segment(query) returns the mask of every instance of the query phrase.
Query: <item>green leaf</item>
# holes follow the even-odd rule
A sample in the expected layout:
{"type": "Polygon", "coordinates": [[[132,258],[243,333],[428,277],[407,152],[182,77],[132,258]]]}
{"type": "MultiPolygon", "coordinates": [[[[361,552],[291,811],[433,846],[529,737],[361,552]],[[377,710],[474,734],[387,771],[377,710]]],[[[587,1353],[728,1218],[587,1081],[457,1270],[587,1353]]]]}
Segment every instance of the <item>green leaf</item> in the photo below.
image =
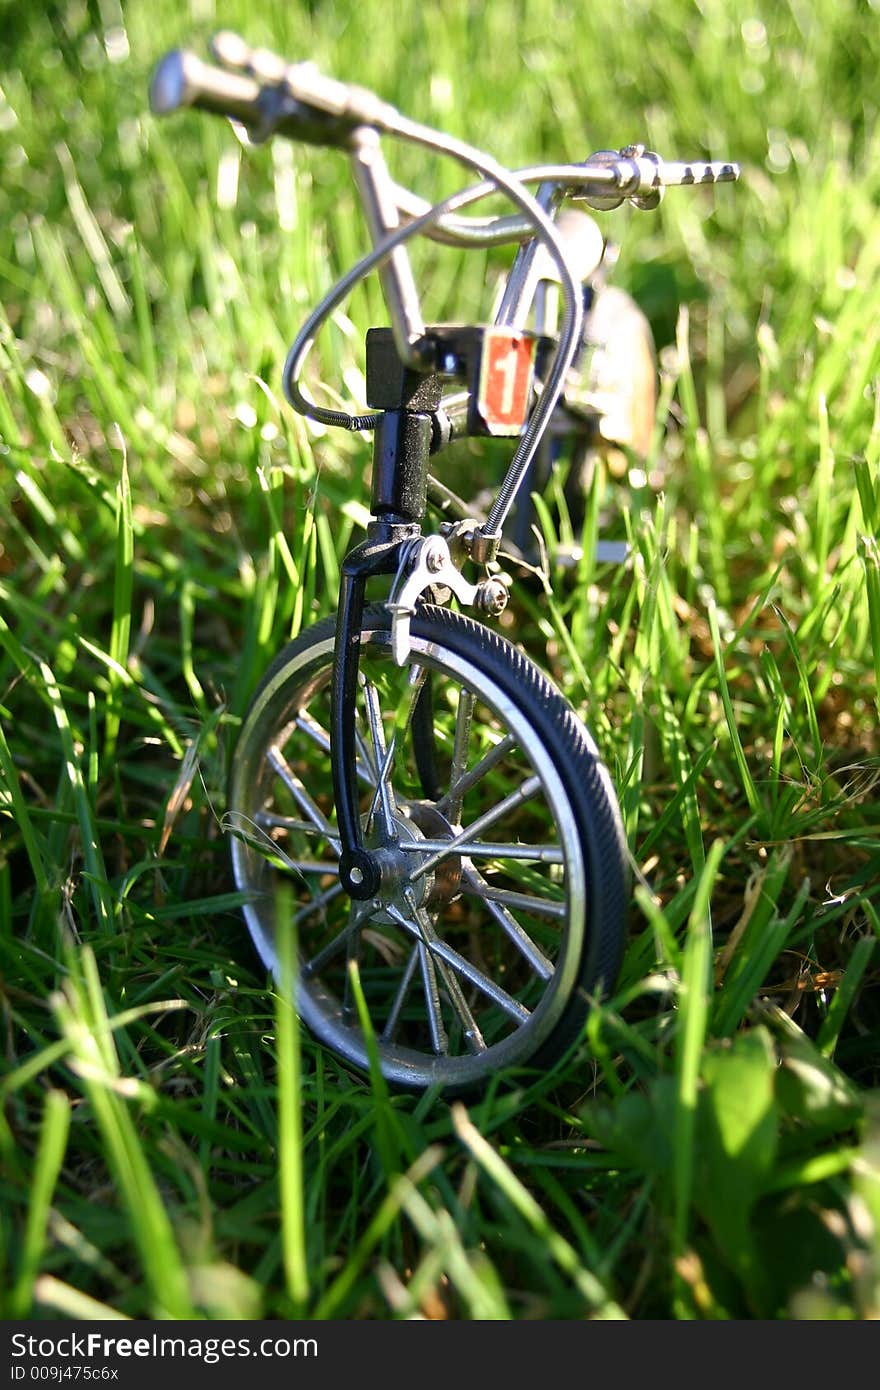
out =
{"type": "Polygon", "coordinates": [[[784,1113],[807,1128],[802,1147],[813,1147],[820,1134],[829,1134],[850,1128],[862,1115],[862,1103],[857,1089],[848,1079],[805,1035],[787,1037],[782,1044],[782,1064],[775,1077],[775,1095],[784,1113]]]}
{"type": "Polygon", "coordinates": [[[609,1149],[620,1166],[644,1174],[662,1175],[668,1173],[672,1166],[674,1121],[676,1098],[675,1081],[670,1077],[660,1077],[645,1091],[631,1091],[610,1105],[592,1104],[583,1111],[582,1118],[586,1132],[609,1149]]]}
{"type": "Polygon", "coordinates": [[[774,1089],[776,1058],[770,1034],[760,1027],[738,1036],[729,1048],[714,1051],[705,1058],[702,1071],[704,1087],[700,1100],[698,1132],[698,1159],[695,1175],[695,1200],[725,1258],[738,1272],[756,1274],[750,1214],[773,1167],[777,1147],[780,1112],[774,1089]]]}

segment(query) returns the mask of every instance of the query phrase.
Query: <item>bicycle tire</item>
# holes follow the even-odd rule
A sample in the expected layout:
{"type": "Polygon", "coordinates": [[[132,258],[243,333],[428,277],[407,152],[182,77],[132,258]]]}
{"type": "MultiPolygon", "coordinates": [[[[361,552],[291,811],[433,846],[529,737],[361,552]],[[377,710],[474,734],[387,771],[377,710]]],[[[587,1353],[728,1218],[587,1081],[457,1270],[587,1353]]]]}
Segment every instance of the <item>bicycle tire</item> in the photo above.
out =
{"type": "Polygon", "coordinates": [[[231,768],[227,817],[236,885],[249,896],[243,911],[260,958],[277,975],[276,931],[296,928],[299,952],[296,1005],[309,1030],[347,1063],[366,1071],[370,1061],[350,990],[349,961],[357,959],[383,1073],[392,1084],[415,1091],[437,1084],[449,1095],[479,1089],[501,1069],[526,1065],[545,1067],[567,1050],[579,1034],[591,1002],[612,987],[621,957],[628,895],[623,832],[611,781],[588,732],[563,696],[524,654],[495,632],[454,611],[424,605],[411,620],[412,651],[402,671],[390,659],[390,618],[384,606],[368,607],[362,624],[359,776],[364,787],[363,820],[367,841],[386,856],[387,879],[374,902],[353,905],[334,881],[336,845],[327,730],[335,622],[330,618],[301,634],[278,655],[259,684],[243,723],[231,768]],[[278,883],[288,882],[287,913],[278,920],[278,883]]]}

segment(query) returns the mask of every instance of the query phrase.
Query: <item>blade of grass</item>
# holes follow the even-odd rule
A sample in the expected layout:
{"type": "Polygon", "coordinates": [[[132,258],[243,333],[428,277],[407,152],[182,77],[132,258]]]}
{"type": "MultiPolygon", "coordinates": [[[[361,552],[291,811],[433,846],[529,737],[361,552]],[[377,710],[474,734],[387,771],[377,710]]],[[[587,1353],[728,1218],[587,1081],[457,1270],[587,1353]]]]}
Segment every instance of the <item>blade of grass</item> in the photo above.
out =
{"type": "Polygon", "coordinates": [[[415,1187],[409,1186],[403,1193],[403,1208],[419,1236],[429,1246],[427,1258],[446,1273],[448,1281],[462,1301],[465,1316],[475,1320],[509,1320],[510,1311],[504,1291],[484,1251],[467,1252],[450,1210],[432,1206],[415,1187]]]}
{"type": "Polygon", "coordinates": [[[694,1168],[694,1145],[698,1083],[701,1057],[707,1030],[712,983],[711,972],[712,953],[711,898],[725,846],[722,840],[716,840],[711,846],[698,886],[689,920],[682,964],[675,1057],[676,1090],[673,1141],[673,1260],[678,1261],[684,1253],[687,1241],[694,1168]]]}
{"type": "Polygon", "coordinates": [[[625,1316],[620,1306],[611,1296],[599,1278],[582,1265],[576,1251],[551,1225],[543,1209],[502,1158],[473,1125],[464,1106],[458,1101],[452,1107],[453,1123],[458,1137],[490,1179],[546,1247],[556,1264],[575,1285],[596,1317],[621,1318],[625,1316]]]}
{"type": "Polygon", "coordinates": [[[749,923],[748,944],[744,941],[740,968],[731,973],[719,995],[718,1000],[715,1028],[720,1037],[731,1036],[742,1021],[774,962],[782,952],[798,924],[810,894],[810,881],[804,879],[797,893],[791,908],[784,918],[773,916],[759,933],[749,923]]]}
{"type": "Polygon", "coordinates": [[[842,1029],[877,944],[874,937],[866,936],[856,942],[842,979],[837,987],[818,1035],[817,1044],[824,1057],[833,1058],[842,1029]]]}
{"type": "Polygon", "coordinates": [[[120,477],[117,487],[115,557],[112,629],[109,649],[108,678],[109,686],[106,709],[104,754],[107,760],[112,760],[119,731],[121,704],[121,683],[118,671],[127,669],[130,646],[134,548],[131,490],[126,455],[123,449],[120,477]]]}
{"type": "Polygon", "coordinates": [[[49,1309],[67,1319],[102,1321],[129,1320],[127,1315],[100,1301],[52,1275],[43,1275],[37,1281],[34,1291],[34,1301],[38,1306],[49,1309]]]}
{"type": "Polygon", "coordinates": [[[46,663],[40,662],[40,669],[45,689],[50,701],[64,756],[64,766],[73,799],[80,831],[80,840],[87,879],[100,930],[107,933],[113,930],[113,917],[112,900],[98,834],[94,821],[94,810],[91,804],[74,744],[74,736],[66,709],[52,670],[46,663]]]}
{"type": "Polygon", "coordinates": [[[0,725],[0,766],[15,822],[22,838],[34,878],[38,897],[43,900],[49,892],[49,882],[44,861],[44,849],[33,826],[28,805],[21,788],[19,777],[2,725],[0,725]]]}
{"type": "Polygon", "coordinates": [[[359,1022],[364,1038],[369,1064],[370,1083],[374,1099],[377,1148],[385,1176],[388,1181],[401,1169],[400,1157],[401,1135],[393,1113],[387,1083],[383,1074],[377,1041],[362,986],[356,960],[350,960],[349,965],[351,987],[359,1022]]]}
{"type": "Polygon", "coordinates": [[[289,884],[280,884],[276,907],[277,921],[282,924],[290,923],[290,930],[281,929],[276,933],[279,967],[278,987],[275,997],[275,1015],[278,1058],[278,1143],[282,1249],[287,1288],[295,1317],[303,1316],[309,1294],[309,1284],[303,1189],[303,1161],[301,1059],[298,1017],[296,1010],[296,990],[295,965],[297,953],[292,895],[289,884]]]}
{"type": "MultiPolygon", "coordinates": [[[[822,759],[823,745],[814,696],[810,684],[809,675],[801,653],[800,646],[786,616],[777,606],[773,605],[781,624],[786,643],[796,668],[801,696],[801,706],[806,712],[813,757],[813,766],[819,768],[822,759]]],[[[808,760],[802,758],[806,766],[808,760]]]]}
{"type": "Polygon", "coordinates": [[[18,1270],[10,1300],[11,1317],[19,1320],[29,1315],[33,1301],[34,1286],[46,1244],[47,1226],[50,1206],[65,1154],[70,1122],[70,1104],[66,1094],[57,1090],[47,1092],[39,1143],[34,1163],[27,1219],[18,1270]]]}
{"type": "Polygon", "coordinates": [[[56,995],[52,1003],[61,1028],[69,1042],[74,1060],[79,1064],[78,1074],[103,1141],[108,1163],[121,1196],[156,1315],[183,1318],[193,1316],[184,1268],[175,1240],[171,1220],[165,1208],[142,1143],[125,1100],[118,1094],[118,1083],[122,1080],[93,954],[85,948],[78,955],[70,954],[70,974],[67,995],[56,995]]]}
{"type": "Polygon", "coordinates": [[[337,1316],[340,1308],[344,1307],[371,1253],[391,1228],[409,1194],[417,1189],[417,1185],[434,1169],[443,1157],[443,1149],[438,1145],[430,1145],[405,1173],[393,1179],[391,1186],[347,1260],[342,1270],[319,1301],[314,1314],[316,1319],[328,1319],[337,1316]]]}
{"type": "Polygon", "coordinates": [[[726,674],[716,604],[711,602],[708,614],[720,694],[735,760],[740,774],[741,783],[750,809],[758,821],[759,826],[765,826],[766,815],[745,755],[734,711],[726,674]]]}

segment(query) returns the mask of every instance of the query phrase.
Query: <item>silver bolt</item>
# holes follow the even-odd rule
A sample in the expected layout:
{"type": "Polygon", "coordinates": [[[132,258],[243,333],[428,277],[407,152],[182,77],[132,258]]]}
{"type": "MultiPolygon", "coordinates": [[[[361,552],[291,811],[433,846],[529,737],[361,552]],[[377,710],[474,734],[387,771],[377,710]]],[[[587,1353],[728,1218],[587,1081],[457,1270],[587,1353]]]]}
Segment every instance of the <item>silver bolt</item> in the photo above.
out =
{"type": "Polygon", "coordinates": [[[446,549],[441,543],[435,542],[426,548],[425,555],[425,563],[426,567],[430,573],[436,574],[443,568],[446,561],[446,549]]]}
{"type": "Polygon", "coordinates": [[[484,581],[478,586],[477,601],[477,606],[491,616],[498,616],[506,608],[509,596],[507,588],[504,583],[497,579],[490,578],[484,581]]]}
{"type": "Polygon", "coordinates": [[[356,887],[362,884],[364,880],[364,875],[362,870],[357,866],[353,866],[350,871],[350,880],[356,887]]]}

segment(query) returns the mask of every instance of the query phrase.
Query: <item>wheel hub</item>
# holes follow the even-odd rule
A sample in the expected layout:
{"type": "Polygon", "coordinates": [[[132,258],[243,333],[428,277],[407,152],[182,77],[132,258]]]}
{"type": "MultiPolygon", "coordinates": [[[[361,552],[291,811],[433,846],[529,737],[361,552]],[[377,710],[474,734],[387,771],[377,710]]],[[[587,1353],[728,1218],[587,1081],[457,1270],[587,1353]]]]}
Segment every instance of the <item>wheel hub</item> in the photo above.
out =
{"type": "MultiPolygon", "coordinates": [[[[437,863],[432,874],[425,876],[432,880],[428,898],[428,906],[439,907],[449,902],[460,891],[461,875],[461,856],[452,854],[437,863]]],[[[411,823],[421,832],[422,837],[434,839],[453,839],[456,832],[450,822],[429,802],[417,802],[410,805],[408,809],[411,823]]]]}
{"type": "Polygon", "coordinates": [[[411,878],[421,858],[416,850],[400,848],[402,844],[411,845],[426,839],[452,839],[455,832],[449,822],[429,803],[410,803],[405,809],[394,812],[392,833],[374,822],[370,830],[364,823],[364,844],[380,871],[381,881],[373,896],[375,921],[389,924],[395,922],[389,908],[409,916],[413,905],[435,910],[449,901],[458,892],[461,878],[461,856],[451,855],[439,862],[431,872],[411,878]]]}

